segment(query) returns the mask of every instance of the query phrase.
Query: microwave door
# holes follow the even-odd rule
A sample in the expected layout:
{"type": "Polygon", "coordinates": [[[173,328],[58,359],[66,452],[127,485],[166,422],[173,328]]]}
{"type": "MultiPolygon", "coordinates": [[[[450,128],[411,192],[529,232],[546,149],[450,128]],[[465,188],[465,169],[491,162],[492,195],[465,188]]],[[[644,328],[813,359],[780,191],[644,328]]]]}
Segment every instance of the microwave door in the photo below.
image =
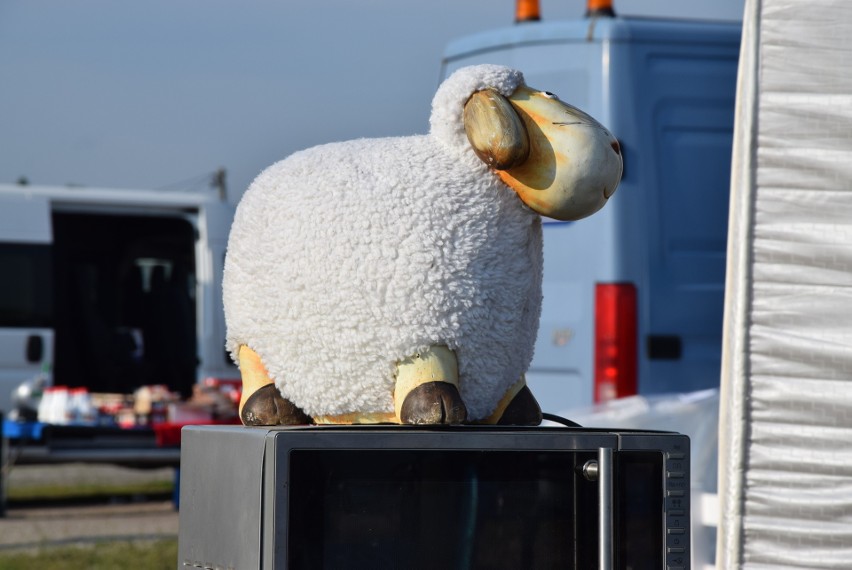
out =
{"type": "Polygon", "coordinates": [[[599,459],[599,451],[551,450],[360,450],[325,453],[315,450],[298,450],[290,452],[290,487],[301,491],[290,495],[289,568],[396,568],[501,569],[534,568],[599,569],[600,550],[598,537],[600,513],[599,484],[583,476],[583,465],[599,459]]]}

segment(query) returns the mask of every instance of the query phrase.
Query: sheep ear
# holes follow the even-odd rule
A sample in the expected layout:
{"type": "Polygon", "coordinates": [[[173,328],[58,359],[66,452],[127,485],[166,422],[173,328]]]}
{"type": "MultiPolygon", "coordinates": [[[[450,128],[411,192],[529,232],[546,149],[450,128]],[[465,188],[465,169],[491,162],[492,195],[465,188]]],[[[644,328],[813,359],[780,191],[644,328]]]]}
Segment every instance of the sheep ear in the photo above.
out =
{"type": "Polygon", "coordinates": [[[476,155],[487,165],[498,170],[504,170],[523,163],[528,157],[530,149],[528,134],[522,120],[508,100],[494,89],[486,89],[474,93],[465,105],[463,118],[465,131],[476,155]]]}

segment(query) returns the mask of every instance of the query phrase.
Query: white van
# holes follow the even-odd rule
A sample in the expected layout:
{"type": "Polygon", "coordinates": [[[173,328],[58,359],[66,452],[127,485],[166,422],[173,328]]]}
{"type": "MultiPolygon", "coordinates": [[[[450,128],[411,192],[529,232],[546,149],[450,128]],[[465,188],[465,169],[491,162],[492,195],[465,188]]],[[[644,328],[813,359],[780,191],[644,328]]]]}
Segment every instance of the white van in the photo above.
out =
{"type": "Polygon", "coordinates": [[[534,361],[527,376],[529,386],[546,411],[564,410],[635,393],[687,392],[719,385],[728,203],[734,107],[741,24],[614,17],[605,14],[567,21],[529,21],[459,39],[446,47],[442,67],[443,78],[462,66],[486,63],[502,64],[521,70],[530,86],[548,91],[591,114],[617,136],[622,146],[625,170],[622,183],[610,202],[598,214],[574,223],[544,223],[544,305],[534,361]]]}
{"type": "Polygon", "coordinates": [[[164,384],[186,396],[200,377],[239,378],[224,350],[225,328],[221,297],[221,279],[225,250],[234,208],[212,192],[191,192],[0,185],[0,411],[10,412],[12,391],[23,381],[49,371],[53,384],[86,387],[91,391],[129,393],[141,385],[164,384]]]}

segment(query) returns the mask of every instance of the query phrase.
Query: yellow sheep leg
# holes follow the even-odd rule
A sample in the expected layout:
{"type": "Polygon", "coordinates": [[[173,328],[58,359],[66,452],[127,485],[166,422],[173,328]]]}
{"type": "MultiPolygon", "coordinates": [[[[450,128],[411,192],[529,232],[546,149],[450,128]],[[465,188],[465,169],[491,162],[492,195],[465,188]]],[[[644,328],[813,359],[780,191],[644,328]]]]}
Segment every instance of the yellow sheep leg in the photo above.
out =
{"type": "Polygon", "coordinates": [[[419,354],[404,360],[398,363],[394,396],[396,423],[402,423],[401,410],[406,397],[414,388],[428,382],[447,382],[459,389],[458,366],[456,354],[444,345],[433,346],[419,354]]]}
{"type": "Polygon", "coordinates": [[[522,375],[518,381],[510,387],[498,403],[496,408],[492,414],[486,418],[485,418],[475,423],[493,425],[498,423],[502,417],[506,409],[516,396],[526,385],[525,376],[522,375]]]}
{"type": "Polygon", "coordinates": [[[240,418],[242,415],[242,409],[247,399],[259,389],[266,385],[274,383],[270,377],[258,354],[246,345],[241,345],[238,351],[239,367],[242,379],[242,392],[239,407],[240,418]]]}

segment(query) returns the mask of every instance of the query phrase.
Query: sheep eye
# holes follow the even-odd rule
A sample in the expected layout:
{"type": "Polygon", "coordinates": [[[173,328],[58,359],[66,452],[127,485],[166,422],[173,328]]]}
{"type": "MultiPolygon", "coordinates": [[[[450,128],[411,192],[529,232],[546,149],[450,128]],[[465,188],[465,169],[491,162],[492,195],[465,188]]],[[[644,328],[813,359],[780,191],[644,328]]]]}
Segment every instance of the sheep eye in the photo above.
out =
{"type": "Polygon", "coordinates": [[[543,95],[547,98],[552,99],[557,99],[558,101],[558,96],[548,91],[543,91],[542,94],[543,95]]]}

